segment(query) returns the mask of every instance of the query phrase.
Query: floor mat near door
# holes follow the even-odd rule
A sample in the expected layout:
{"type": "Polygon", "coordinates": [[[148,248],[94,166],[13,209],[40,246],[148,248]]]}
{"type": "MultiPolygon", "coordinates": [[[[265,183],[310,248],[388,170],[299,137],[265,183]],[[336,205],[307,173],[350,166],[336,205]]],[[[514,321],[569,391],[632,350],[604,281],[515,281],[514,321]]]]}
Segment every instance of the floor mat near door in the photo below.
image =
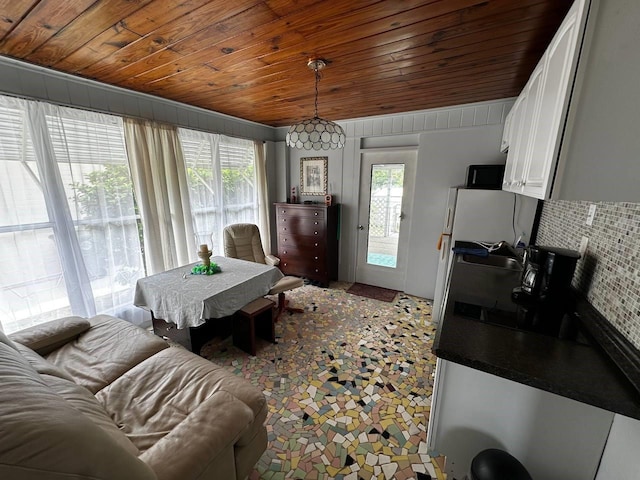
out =
{"type": "Polygon", "coordinates": [[[393,302],[398,292],[398,291],[380,287],[357,283],[355,283],[345,291],[351,294],[361,296],[387,302],[393,302]]]}

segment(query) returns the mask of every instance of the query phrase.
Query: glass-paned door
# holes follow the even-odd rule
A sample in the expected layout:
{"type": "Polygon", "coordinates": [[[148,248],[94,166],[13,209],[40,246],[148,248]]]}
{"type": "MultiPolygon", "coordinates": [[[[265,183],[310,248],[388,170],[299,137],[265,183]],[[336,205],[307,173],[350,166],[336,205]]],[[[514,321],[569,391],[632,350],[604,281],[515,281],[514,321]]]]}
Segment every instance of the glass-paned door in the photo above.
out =
{"type": "Polygon", "coordinates": [[[411,215],[416,154],[414,150],[392,151],[364,153],[362,157],[359,214],[359,227],[356,278],[357,282],[400,290],[403,290],[407,261],[408,228],[411,215]]]}
{"type": "Polygon", "coordinates": [[[402,206],[405,164],[374,164],[371,168],[371,186],[369,202],[369,221],[367,251],[367,264],[396,268],[397,264],[398,247],[400,224],[402,217],[402,206]]]}

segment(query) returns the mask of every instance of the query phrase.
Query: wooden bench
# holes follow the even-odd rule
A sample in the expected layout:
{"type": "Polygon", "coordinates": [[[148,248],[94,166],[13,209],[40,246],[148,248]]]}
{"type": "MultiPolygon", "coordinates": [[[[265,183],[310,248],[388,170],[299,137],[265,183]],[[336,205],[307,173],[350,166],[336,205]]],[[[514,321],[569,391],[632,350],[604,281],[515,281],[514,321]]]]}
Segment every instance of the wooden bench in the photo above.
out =
{"type": "Polygon", "coordinates": [[[256,335],[275,344],[275,325],[274,318],[275,302],[265,298],[259,298],[246,305],[234,314],[233,327],[233,341],[234,345],[252,355],[256,356],[256,335]]]}

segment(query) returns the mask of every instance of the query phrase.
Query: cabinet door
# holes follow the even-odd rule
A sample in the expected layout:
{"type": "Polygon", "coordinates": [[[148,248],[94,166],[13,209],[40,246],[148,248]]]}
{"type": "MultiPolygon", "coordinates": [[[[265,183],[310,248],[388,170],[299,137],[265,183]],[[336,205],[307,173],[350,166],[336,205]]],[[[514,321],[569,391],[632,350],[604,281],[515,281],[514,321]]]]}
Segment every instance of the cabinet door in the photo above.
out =
{"type": "Polygon", "coordinates": [[[487,448],[501,448],[508,451],[522,463],[534,479],[593,480],[615,415],[611,412],[445,360],[439,359],[436,369],[434,400],[431,409],[428,428],[428,453],[438,452],[446,455],[446,478],[465,478],[474,455],[487,448]]]}
{"type": "Polygon", "coordinates": [[[577,61],[579,22],[584,6],[584,0],[575,2],[552,41],[546,52],[546,60],[537,116],[535,120],[535,133],[532,137],[529,149],[529,160],[524,177],[523,194],[542,199],[547,198],[551,186],[563,130],[571,87],[575,73],[575,65],[577,61]]]}
{"type": "Polygon", "coordinates": [[[513,169],[513,191],[518,193],[522,192],[525,187],[525,175],[532,158],[532,151],[531,147],[533,140],[537,134],[536,130],[536,126],[539,111],[544,73],[545,58],[544,55],[533,72],[523,92],[524,96],[521,126],[521,134],[519,138],[518,157],[513,169]]]}
{"type": "Polygon", "coordinates": [[[514,111],[513,107],[505,119],[503,133],[500,150],[503,154],[508,151],[511,140],[511,130],[512,120],[514,111]]]}
{"type": "Polygon", "coordinates": [[[513,129],[513,141],[509,150],[505,167],[505,175],[503,185],[503,189],[515,193],[521,193],[524,176],[527,145],[530,134],[530,122],[526,117],[529,101],[529,89],[527,84],[518,98],[514,106],[513,129]]]}

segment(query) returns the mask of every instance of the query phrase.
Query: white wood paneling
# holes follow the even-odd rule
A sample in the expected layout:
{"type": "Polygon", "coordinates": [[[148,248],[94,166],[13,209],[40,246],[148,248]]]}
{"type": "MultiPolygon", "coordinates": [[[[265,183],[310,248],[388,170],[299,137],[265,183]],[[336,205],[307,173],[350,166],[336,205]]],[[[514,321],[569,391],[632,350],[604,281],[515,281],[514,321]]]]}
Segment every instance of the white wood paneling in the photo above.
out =
{"type": "Polygon", "coordinates": [[[462,110],[460,108],[449,113],[448,126],[448,128],[459,128],[461,125],[462,110]]]}
{"type": "MultiPolygon", "coordinates": [[[[515,99],[510,98],[501,100],[413,112],[402,114],[387,115],[348,120],[338,121],[345,131],[346,137],[368,137],[427,132],[433,130],[462,128],[466,127],[503,124],[507,114],[513,105],[515,99]]],[[[285,139],[288,127],[278,127],[276,131],[276,137],[280,142],[285,139]]]]}
{"type": "Polygon", "coordinates": [[[23,69],[19,71],[19,80],[21,85],[20,90],[20,95],[31,97],[38,99],[48,99],[44,79],[42,75],[35,75],[29,71],[23,69]]]}
{"type": "Polygon", "coordinates": [[[445,111],[441,112],[437,113],[436,125],[436,129],[448,129],[449,127],[449,119],[451,112],[445,111]]]}
{"type": "Polygon", "coordinates": [[[68,83],[63,79],[55,77],[50,77],[45,85],[47,92],[47,97],[51,100],[57,103],[66,104],[70,104],[70,96],[69,92],[68,83]]]}
{"type": "Polygon", "coordinates": [[[423,129],[425,131],[435,130],[436,128],[437,114],[435,113],[428,113],[425,120],[425,125],[423,129]]]}
{"type": "Polygon", "coordinates": [[[475,111],[474,122],[474,126],[484,125],[488,124],[488,115],[489,109],[487,105],[480,105],[475,111]]]}

